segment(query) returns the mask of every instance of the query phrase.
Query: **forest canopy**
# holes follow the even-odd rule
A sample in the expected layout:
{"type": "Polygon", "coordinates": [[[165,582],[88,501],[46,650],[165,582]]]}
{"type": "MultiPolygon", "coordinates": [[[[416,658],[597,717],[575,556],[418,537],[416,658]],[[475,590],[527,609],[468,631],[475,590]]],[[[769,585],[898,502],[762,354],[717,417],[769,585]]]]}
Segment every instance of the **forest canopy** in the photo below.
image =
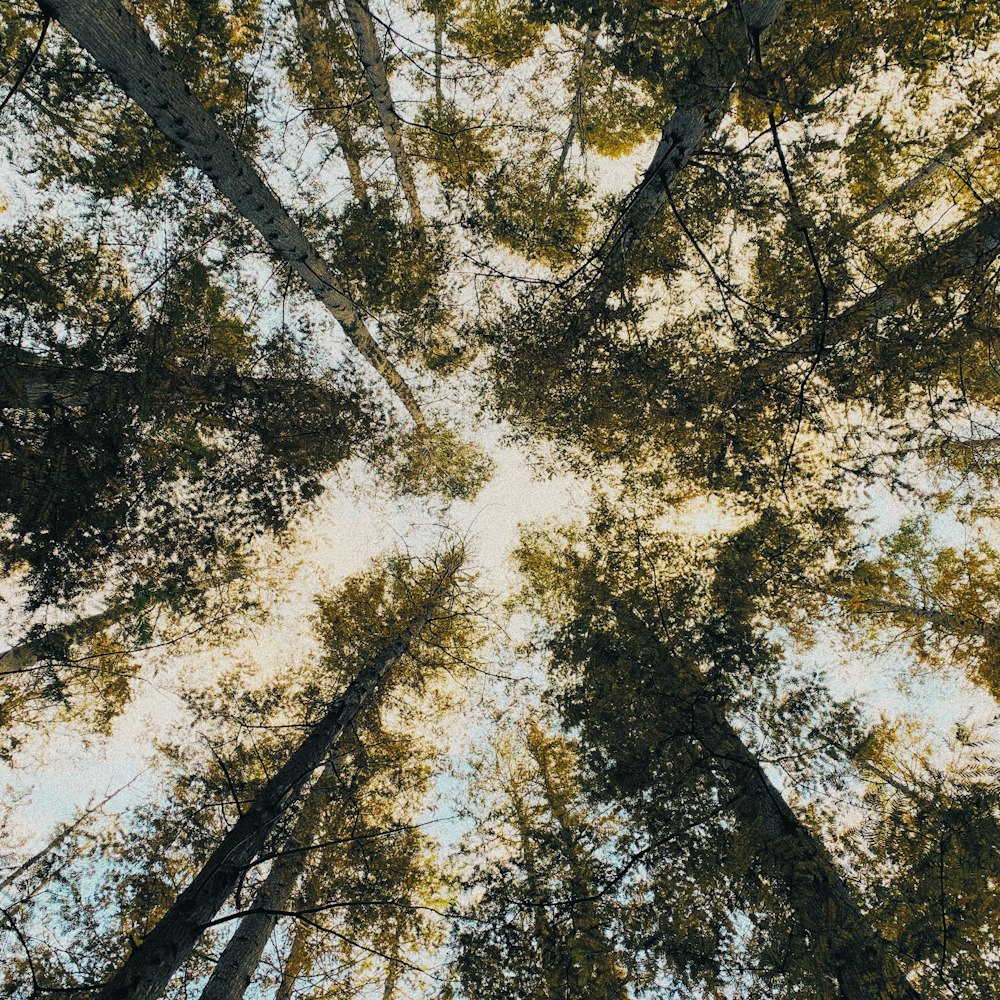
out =
{"type": "Polygon", "coordinates": [[[1000,597],[1000,376],[992,336],[1000,327],[1000,9],[993,0],[848,4],[842,0],[672,0],[659,4],[522,0],[5,0],[0,11],[0,761],[0,996],[21,1000],[66,995],[108,1000],[572,1000],[815,998],[819,1000],[981,1000],[1000,983],[1000,597]]]}

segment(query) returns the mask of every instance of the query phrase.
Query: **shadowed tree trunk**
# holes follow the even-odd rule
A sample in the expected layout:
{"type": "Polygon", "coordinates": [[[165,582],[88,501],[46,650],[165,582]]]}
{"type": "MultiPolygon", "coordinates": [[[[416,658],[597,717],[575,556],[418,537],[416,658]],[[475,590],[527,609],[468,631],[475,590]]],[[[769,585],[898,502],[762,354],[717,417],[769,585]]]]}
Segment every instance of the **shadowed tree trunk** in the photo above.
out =
{"type": "Polygon", "coordinates": [[[780,373],[796,361],[855,339],[878,321],[896,314],[946,286],[948,282],[964,277],[988,266],[1000,256],[1000,213],[990,210],[983,213],[980,219],[939,247],[920,256],[895,270],[874,290],[829,320],[820,343],[815,335],[803,336],[758,362],[754,367],[765,377],[780,373]]]}
{"type": "MultiPolygon", "coordinates": [[[[836,979],[842,1000],[919,1000],[920,995],[909,985],[899,964],[856,904],[840,870],[820,840],[799,820],[726,717],[724,710],[704,689],[704,680],[693,667],[685,667],[676,656],[669,656],[663,668],[678,680],[692,736],[700,745],[709,766],[722,776],[733,792],[732,806],[739,835],[750,848],[761,869],[783,885],[790,908],[816,951],[816,957],[836,979]]],[[[639,629],[659,646],[656,637],[637,614],[618,605],[615,612],[632,630],[639,629]]]]}
{"type": "Polygon", "coordinates": [[[731,0],[723,11],[704,22],[706,51],[689,70],[685,90],[686,96],[663,125],[661,138],[640,183],[621,210],[608,256],[624,253],[630,244],[666,204],[672,183],[707,139],[715,133],[728,111],[731,94],[758,53],[762,38],[773,26],[783,6],[783,0],[731,0]]]}
{"type": "Polygon", "coordinates": [[[278,258],[287,262],[334,317],[354,345],[391,388],[419,427],[426,424],[415,395],[380,345],[375,341],[355,303],[340,290],[335,274],[263,180],[255,167],[238,149],[176,71],[172,69],[136,18],[116,0],[39,0],[43,12],[57,20],[123,91],[149,115],[156,127],[211,179],[217,190],[231,201],[239,213],[259,231],[278,258]]]}
{"type": "Polygon", "coordinates": [[[572,103],[570,121],[557,166],[553,174],[549,189],[550,193],[554,192],[564,172],[573,145],[579,135],[581,148],[583,148],[583,140],[580,134],[581,124],[585,108],[587,83],[587,71],[595,48],[598,31],[597,27],[590,27],[587,32],[577,66],[577,82],[572,103]]]}
{"type": "Polygon", "coordinates": [[[72,622],[49,629],[39,636],[11,646],[0,654],[0,676],[17,674],[33,669],[44,660],[51,657],[58,659],[65,657],[65,653],[71,645],[86,642],[125,617],[130,611],[128,604],[115,604],[102,612],[82,617],[72,622]]]}
{"type": "Polygon", "coordinates": [[[439,572],[410,617],[399,638],[387,646],[359,671],[344,693],[332,702],[328,710],[286,762],[262,788],[247,811],[242,814],[199,872],[108,983],[93,994],[99,1000],[156,1000],[193,951],[206,926],[211,923],[248,868],[259,855],[275,822],[297,799],[311,774],[319,767],[395,665],[434,618],[451,589],[463,557],[455,549],[442,557],[439,572]]]}
{"type": "Polygon", "coordinates": [[[869,209],[851,224],[851,231],[857,229],[901,203],[907,196],[922,184],[927,182],[951,169],[953,161],[985,136],[992,129],[1000,126],[1000,110],[985,115],[975,127],[950,142],[922,168],[905,181],[889,192],[883,200],[869,209]]]}

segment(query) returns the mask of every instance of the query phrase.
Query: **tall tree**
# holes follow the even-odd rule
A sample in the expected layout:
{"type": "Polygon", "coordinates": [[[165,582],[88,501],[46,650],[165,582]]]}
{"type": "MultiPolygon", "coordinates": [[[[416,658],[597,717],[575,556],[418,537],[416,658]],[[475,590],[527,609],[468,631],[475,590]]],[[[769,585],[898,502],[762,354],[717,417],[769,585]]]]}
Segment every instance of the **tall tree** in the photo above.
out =
{"type": "Polygon", "coordinates": [[[353,344],[390,387],[419,427],[426,423],[415,395],[370,331],[356,303],[344,295],[340,281],[300,227],[267,186],[254,165],[240,152],[213,116],[161,54],[139,22],[121,4],[107,0],[98,5],[59,0],[54,4],[45,3],[42,11],[57,20],[134,101],[150,116],[154,123],[236,207],[238,212],[258,230],[279,260],[285,261],[334,317],[353,344]]]}
{"type": "MultiPolygon", "coordinates": [[[[893,946],[862,910],[855,892],[818,834],[796,814],[730,717],[738,703],[759,714],[744,701],[775,668],[774,650],[734,608],[713,609],[698,567],[677,543],[647,533],[649,529],[604,510],[591,532],[567,539],[568,549],[523,552],[524,566],[540,588],[542,607],[556,618],[549,646],[561,684],[556,690],[568,724],[581,726],[588,760],[597,766],[610,795],[630,804],[638,822],[648,823],[650,840],[661,845],[689,838],[688,856],[699,851],[692,829],[711,824],[720,809],[730,816],[729,876],[756,871],[762,895],[742,905],[767,938],[791,918],[787,983],[805,980],[824,995],[834,983],[841,997],[916,997],[893,946]],[[667,799],[691,795],[691,803],[674,807],[667,799]]],[[[850,715],[810,721],[807,713],[822,710],[821,692],[806,688],[785,698],[782,741],[797,742],[812,728],[851,726],[850,715]]]]}
{"type": "Polygon", "coordinates": [[[298,800],[304,785],[400,661],[412,657],[418,662],[421,645],[433,650],[435,643],[447,650],[447,635],[461,617],[457,605],[462,553],[454,548],[443,551],[438,558],[411,571],[384,572],[347,583],[340,599],[352,605],[343,618],[346,623],[359,613],[367,616],[378,615],[378,630],[358,633],[358,622],[353,620],[354,632],[340,637],[346,653],[354,658],[357,672],[342,695],[332,700],[305,738],[268,781],[163,916],[97,995],[104,1000],[152,1000],[160,996],[174,973],[190,955],[204,929],[236,887],[246,869],[259,855],[275,822],[298,800]]]}

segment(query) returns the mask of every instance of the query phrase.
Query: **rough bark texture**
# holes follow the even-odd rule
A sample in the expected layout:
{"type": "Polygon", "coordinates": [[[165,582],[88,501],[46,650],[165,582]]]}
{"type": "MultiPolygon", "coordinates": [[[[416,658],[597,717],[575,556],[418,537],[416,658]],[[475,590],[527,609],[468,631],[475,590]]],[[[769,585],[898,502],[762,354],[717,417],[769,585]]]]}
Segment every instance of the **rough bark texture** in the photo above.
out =
{"type": "Polygon", "coordinates": [[[142,372],[91,368],[60,364],[18,347],[0,344],[0,409],[32,410],[53,407],[78,407],[118,389],[124,397],[175,401],[182,398],[189,407],[199,403],[216,404],[222,399],[252,398],[263,393],[295,394],[305,406],[321,411],[333,406],[338,409],[350,406],[348,398],[306,379],[275,376],[250,376],[228,371],[206,374],[178,371],[164,374],[169,381],[166,390],[159,386],[157,380],[142,372]]]}
{"type": "MultiPolygon", "coordinates": [[[[307,928],[299,922],[292,928],[292,935],[288,955],[281,968],[281,975],[273,1000],[291,1000],[297,980],[309,969],[309,947],[307,939],[307,928]]],[[[300,910],[307,910],[316,905],[318,898],[318,879],[307,877],[299,893],[298,904],[300,910]]]]}
{"type": "Polygon", "coordinates": [[[371,12],[366,0],[345,0],[344,5],[355,43],[358,56],[364,70],[366,80],[376,108],[388,148],[414,225],[423,228],[425,222],[420,205],[412,163],[404,145],[401,120],[397,114],[391,93],[385,64],[377,38],[371,12]]]}
{"type": "Polygon", "coordinates": [[[279,854],[273,861],[268,874],[256,893],[252,906],[239,922],[236,930],[226,945],[201,995],[201,1000],[241,1000],[250,985],[270,936],[280,917],[281,911],[288,910],[296,886],[304,870],[308,846],[313,842],[317,815],[334,774],[332,766],[328,763],[306,798],[285,847],[287,853],[279,854]]]}
{"type": "Polygon", "coordinates": [[[697,734],[717,770],[725,776],[736,794],[734,806],[741,833],[753,842],[760,865],[783,883],[791,907],[804,930],[819,943],[844,1000],[917,1000],[919,995],[907,983],[899,965],[867,923],[832,859],[817,838],[802,824],[764,772],[755,756],[750,752],[720,712],[706,704],[695,711],[697,734]]]}
{"type": "Polygon", "coordinates": [[[666,203],[672,182],[703,144],[718,128],[728,110],[731,95],[759,50],[762,38],[773,26],[783,6],[783,0],[732,0],[718,15],[706,21],[704,31],[706,46],[704,54],[690,69],[684,97],[663,127],[661,138],[640,184],[619,216],[611,252],[623,253],[642,229],[656,216],[666,203]]]}
{"type": "Polygon", "coordinates": [[[147,113],[159,130],[211,179],[214,185],[262,235],[278,258],[287,261],[342,327],[346,335],[390,387],[420,427],[426,424],[414,394],[380,345],[372,337],[357,306],[338,288],[337,277],[251,164],[221,128],[214,115],[195,97],[182,78],[172,69],[136,18],[116,0],[40,0],[40,8],[64,27],[121,89],[147,113]]]}
{"type": "Polygon", "coordinates": [[[286,762],[265,785],[247,811],[242,814],[197,875],[110,981],[94,995],[97,1000],[157,1000],[172,977],[192,952],[206,925],[214,919],[248,867],[261,852],[272,826],[296,799],[312,773],[317,769],[392,668],[433,617],[457,573],[459,558],[449,558],[434,588],[430,590],[399,639],[386,647],[373,661],[365,666],[286,762]]]}

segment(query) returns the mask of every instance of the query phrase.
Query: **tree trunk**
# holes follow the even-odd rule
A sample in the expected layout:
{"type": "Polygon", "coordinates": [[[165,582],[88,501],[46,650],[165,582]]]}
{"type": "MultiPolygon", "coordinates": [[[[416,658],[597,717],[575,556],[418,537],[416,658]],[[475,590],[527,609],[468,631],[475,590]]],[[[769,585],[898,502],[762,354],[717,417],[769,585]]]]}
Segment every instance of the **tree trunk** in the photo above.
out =
{"type": "MultiPolygon", "coordinates": [[[[595,47],[598,31],[597,27],[590,27],[587,32],[577,67],[577,81],[572,104],[570,122],[557,165],[550,183],[550,194],[554,191],[563,174],[574,142],[580,133],[586,98],[587,66],[595,47]]],[[[580,135],[581,150],[584,145],[582,135],[580,135]]]]}
{"type": "Polygon", "coordinates": [[[952,141],[936,156],[929,160],[927,164],[908,179],[888,193],[883,200],[868,210],[851,224],[852,232],[899,204],[911,191],[928,181],[950,169],[952,161],[971,147],[991,129],[1000,126],[1000,110],[984,116],[975,127],[952,141]]]}
{"type": "Polygon", "coordinates": [[[297,39],[305,58],[312,91],[319,100],[320,106],[311,110],[315,118],[331,125],[345,160],[353,194],[360,205],[369,206],[369,193],[361,167],[359,148],[351,127],[346,97],[323,44],[323,30],[322,21],[328,18],[327,5],[309,0],[294,0],[292,6],[298,30],[297,39]]]}
{"type": "MultiPolygon", "coordinates": [[[[838,984],[841,1000],[920,1000],[920,995],[909,984],[897,961],[886,949],[886,943],[872,928],[854,900],[842,874],[820,840],[800,821],[727,719],[724,711],[704,690],[704,681],[694,668],[682,668],[672,655],[667,666],[689,695],[687,706],[691,734],[701,746],[709,766],[721,774],[733,791],[737,833],[744,838],[761,867],[784,886],[790,908],[811,939],[817,962],[825,965],[838,984]]],[[[647,634],[650,630],[638,615],[619,608],[618,614],[647,634]]]]}
{"type": "Polygon", "coordinates": [[[48,360],[18,346],[4,344],[0,346],[0,409],[33,410],[57,405],[69,406],[78,404],[97,388],[104,388],[116,384],[127,384],[134,379],[134,374],[103,370],[65,366],[48,360]]]}
{"type": "Polygon", "coordinates": [[[821,351],[827,351],[856,338],[879,321],[898,313],[954,281],[990,264],[1000,256],[1000,211],[985,212],[979,220],[938,248],[922,255],[896,270],[874,290],[830,320],[821,344],[813,333],[803,336],[756,363],[755,368],[766,377],[780,373],[797,361],[821,351]]]}
{"type": "Polygon", "coordinates": [[[444,0],[437,0],[434,9],[434,73],[435,95],[435,106],[438,119],[442,117],[444,104],[443,91],[443,48],[446,18],[444,0]]]}
{"type": "Polygon", "coordinates": [[[724,10],[705,22],[706,51],[690,70],[686,96],[663,126],[661,138],[641,182],[621,211],[615,227],[617,231],[608,255],[623,254],[634,239],[665,205],[672,182],[707,139],[718,129],[728,109],[731,94],[759,51],[762,37],[773,26],[783,6],[783,0],[730,0],[724,10]]]}
{"type": "Polygon", "coordinates": [[[558,788],[551,771],[549,751],[544,732],[532,722],[527,737],[528,748],[538,767],[548,811],[556,821],[560,840],[571,875],[570,886],[573,910],[573,925],[586,939],[593,953],[589,985],[596,985],[602,1000],[617,1000],[626,996],[624,971],[616,966],[614,945],[599,911],[593,877],[586,872],[573,818],[568,810],[565,793],[558,788]]]}
{"type": "Polygon", "coordinates": [[[239,213],[261,233],[277,257],[288,263],[339,323],[350,340],[395,393],[420,428],[426,424],[416,398],[381,346],[372,337],[357,306],[340,290],[334,273],[260,176],[178,74],[168,64],[137,19],[116,0],[38,0],[42,11],[59,22],[124,91],[147,113],[159,130],[209,176],[218,191],[231,201],[239,213]]]}
{"type": "Polygon", "coordinates": [[[108,983],[94,995],[97,1000],[156,1000],[162,993],[170,979],[191,954],[206,925],[213,920],[247,869],[261,852],[271,828],[286,809],[295,802],[311,773],[317,769],[393,667],[432,619],[459,569],[460,554],[449,553],[442,566],[442,571],[400,637],[362,668],[343,694],[332,703],[328,711],[282,767],[272,777],[212,853],[205,865],[108,983]]]}
{"type": "Polygon", "coordinates": [[[409,211],[412,224],[423,229],[425,222],[420,205],[412,164],[403,142],[402,123],[394,106],[385,65],[367,0],[344,0],[345,9],[355,42],[357,52],[376,108],[383,132],[409,211]]]}
{"type": "MultiPolygon", "coordinates": [[[[307,929],[299,923],[293,927],[291,943],[288,956],[281,969],[280,980],[276,989],[274,1000],[291,1000],[296,982],[309,966],[307,936],[307,929]]],[[[306,911],[315,906],[318,898],[317,879],[307,878],[299,897],[299,908],[306,911]]]]}
{"type": "Polygon", "coordinates": [[[0,409],[34,410],[56,405],[66,407],[80,406],[97,397],[106,398],[109,389],[118,389],[134,399],[142,396],[147,402],[184,400],[189,410],[200,403],[215,404],[224,399],[252,399],[266,392],[297,395],[313,410],[320,412],[332,403],[343,404],[344,398],[306,378],[242,375],[234,371],[202,374],[182,371],[163,372],[163,379],[169,382],[169,393],[160,389],[158,378],[139,371],[124,371],[112,369],[94,369],[57,363],[19,347],[0,345],[0,409]]]}
{"type": "Polygon", "coordinates": [[[126,605],[114,605],[104,611],[77,619],[67,624],[53,627],[38,637],[13,645],[0,654],[0,677],[29,671],[48,657],[57,656],[59,650],[66,650],[72,645],[87,641],[122,618],[129,610],[126,605]]]}
{"type": "Polygon", "coordinates": [[[286,852],[275,857],[266,878],[258,890],[249,911],[242,918],[223,951],[201,995],[201,1000],[241,1000],[252,980],[272,932],[282,912],[288,910],[295,888],[305,868],[307,849],[313,840],[317,817],[335,769],[328,763],[307,796],[285,847],[286,852]]]}

